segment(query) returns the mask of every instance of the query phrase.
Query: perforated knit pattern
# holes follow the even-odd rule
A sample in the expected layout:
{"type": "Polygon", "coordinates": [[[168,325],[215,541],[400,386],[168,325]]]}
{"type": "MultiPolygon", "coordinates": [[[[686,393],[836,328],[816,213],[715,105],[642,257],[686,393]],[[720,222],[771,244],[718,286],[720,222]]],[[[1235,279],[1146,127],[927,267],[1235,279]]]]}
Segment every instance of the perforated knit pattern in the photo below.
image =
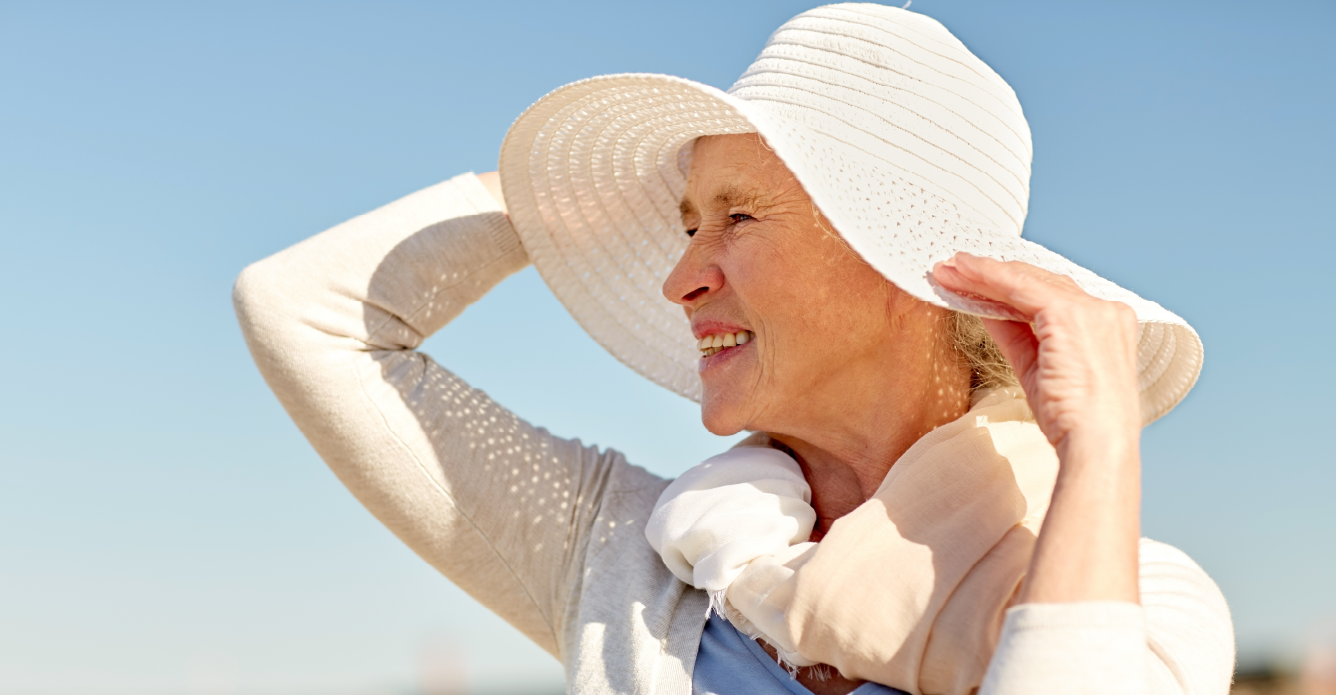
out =
{"type": "MultiPolygon", "coordinates": [[[[527,261],[511,227],[478,179],[468,174],[416,193],[331,229],[248,268],[238,280],[234,297],[242,331],[262,374],[302,432],[358,500],[414,551],[471,595],[564,662],[568,692],[589,695],[688,695],[709,601],[705,592],[687,590],[646,542],[642,530],[667,482],[627,463],[620,454],[560,438],[522,420],[415,348],[527,261]]],[[[992,681],[980,693],[1074,692],[1119,695],[1135,692],[1171,695],[1222,693],[1232,671],[1232,634],[1225,602],[1204,572],[1172,548],[1150,555],[1143,544],[1140,582],[1145,622],[1108,621],[1127,609],[1076,604],[1020,606],[1000,639],[992,681]],[[1095,676],[1113,668],[1151,664],[1145,688],[1124,688],[1095,676]],[[1066,625],[1107,624],[1105,630],[1065,630],[1066,625]]],[[[585,386],[614,399],[621,395],[593,382],[585,386]]]]}
{"type": "Polygon", "coordinates": [[[1129,303],[1142,323],[1139,363],[1143,419],[1152,422],[1178,403],[1195,382],[1203,360],[1199,336],[1180,317],[1019,236],[1028,206],[1031,136],[1018,100],[1008,85],[935,20],[905,10],[869,4],[839,4],[813,9],[784,24],[728,93],[680,78],[643,74],[611,75],[574,83],[545,96],[516,121],[502,146],[500,170],[510,214],[538,271],[582,326],[616,357],[651,380],[696,401],[700,398],[696,348],[682,310],[661,296],[661,285],[688,243],[678,212],[689,168],[691,142],[703,135],[759,132],[793,172],[841,236],[888,280],[920,299],[960,311],[1008,319],[1006,308],[953,296],[929,280],[931,266],[961,250],[1002,260],[1021,260],[1071,277],[1094,296],[1129,303]]]}

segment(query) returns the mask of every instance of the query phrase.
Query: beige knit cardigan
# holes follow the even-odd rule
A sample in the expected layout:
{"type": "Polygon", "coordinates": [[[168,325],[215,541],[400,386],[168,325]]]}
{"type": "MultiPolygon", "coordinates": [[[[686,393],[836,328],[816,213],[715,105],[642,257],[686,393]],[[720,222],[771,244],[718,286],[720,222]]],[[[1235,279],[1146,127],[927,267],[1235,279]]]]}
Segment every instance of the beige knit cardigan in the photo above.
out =
{"type": "MultiPolygon", "coordinates": [[[[318,235],[247,268],[237,281],[233,299],[245,338],[263,376],[314,448],[362,504],[426,561],[562,662],[571,693],[690,693],[692,670],[706,616],[708,597],[675,579],[645,539],[642,527],[667,481],[627,463],[621,454],[559,438],[521,419],[415,349],[427,338],[529,260],[512,226],[474,175],[464,175],[416,193],[318,235]]],[[[1232,671],[1233,637],[1226,602],[1210,579],[1183,552],[1144,540],[1141,549],[1142,605],[1111,603],[1024,605],[1009,610],[981,692],[986,694],[1093,693],[1226,693],[1232,671]]]]}

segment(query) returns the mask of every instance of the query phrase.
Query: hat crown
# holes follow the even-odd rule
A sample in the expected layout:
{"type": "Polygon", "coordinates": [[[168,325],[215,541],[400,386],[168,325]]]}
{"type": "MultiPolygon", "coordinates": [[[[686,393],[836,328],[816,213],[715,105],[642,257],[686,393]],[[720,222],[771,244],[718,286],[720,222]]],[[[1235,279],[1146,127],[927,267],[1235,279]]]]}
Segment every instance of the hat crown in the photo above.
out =
{"type": "Polygon", "coordinates": [[[891,172],[958,207],[965,217],[1003,234],[1020,235],[1027,211],[1032,147],[1030,131],[1019,102],[1009,85],[936,20],[898,8],[862,3],[849,3],[819,7],[794,17],[772,34],[761,54],[728,91],[754,108],[801,123],[820,134],[845,142],[891,172]]]}

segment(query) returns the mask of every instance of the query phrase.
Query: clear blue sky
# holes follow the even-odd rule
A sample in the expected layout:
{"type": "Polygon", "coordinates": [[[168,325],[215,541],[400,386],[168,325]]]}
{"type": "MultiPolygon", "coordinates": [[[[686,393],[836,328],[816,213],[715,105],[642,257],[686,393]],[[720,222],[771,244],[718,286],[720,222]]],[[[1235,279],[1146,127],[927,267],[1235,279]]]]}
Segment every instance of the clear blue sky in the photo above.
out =
{"type": "MultiPolygon", "coordinates": [[[[6,327],[0,349],[0,693],[409,693],[417,687],[420,664],[443,655],[464,667],[474,690],[559,686],[559,668],[400,546],[337,483],[285,416],[251,364],[231,313],[230,286],[240,268],[324,228],[464,170],[492,170],[505,128],[535,98],[568,81],[607,72],[663,71],[726,87],[758,53],[768,33],[808,2],[674,2],[670,3],[0,3],[0,290],[6,327]]],[[[1146,432],[1144,531],[1187,551],[1217,579],[1231,604],[1245,661],[1283,658],[1336,619],[1336,465],[1326,401],[1330,393],[1336,139],[1336,4],[1326,1],[1106,3],[916,0],[912,8],[940,19],[1017,89],[1035,135],[1032,205],[1025,233],[1179,313],[1197,326],[1208,350],[1202,381],[1181,407],[1146,432]]],[[[638,378],[586,338],[530,270],[508,281],[427,345],[436,358],[532,421],[621,450],[656,472],[673,475],[727,444],[702,431],[692,405],[638,378]],[[626,395],[613,402],[580,392],[591,381],[626,395]]]]}

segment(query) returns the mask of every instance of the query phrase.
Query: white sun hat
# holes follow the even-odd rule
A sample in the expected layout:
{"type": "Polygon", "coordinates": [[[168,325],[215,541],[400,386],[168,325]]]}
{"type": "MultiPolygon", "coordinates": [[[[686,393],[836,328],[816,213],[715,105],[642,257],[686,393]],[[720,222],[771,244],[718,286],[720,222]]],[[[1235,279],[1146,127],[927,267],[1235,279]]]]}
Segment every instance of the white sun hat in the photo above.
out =
{"type": "Polygon", "coordinates": [[[532,105],[511,127],[502,145],[499,171],[510,216],[537,271],[584,329],[620,361],[660,385],[698,402],[701,388],[696,366],[700,355],[683,310],[662,296],[661,286],[689,242],[679,214],[694,139],[704,135],[758,133],[784,162],[843,239],[890,282],[921,300],[974,315],[1008,318],[1003,308],[953,295],[929,279],[932,266],[960,251],[1002,260],[1020,260],[1070,277],[1093,296],[1130,304],[1140,320],[1138,363],[1143,419],[1147,424],[1171,410],[1194,384],[1202,366],[1202,345],[1195,331],[1179,316],[1020,236],[1027,209],[1032,148],[1029,129],[1017,97],[1008,84],[933,18],[876,4],[836,4],[804,12],[777,29],[758,58],[727,92],[682,78],[651,74],[621,74],[591,78],[559,88],[532,105]]]}

